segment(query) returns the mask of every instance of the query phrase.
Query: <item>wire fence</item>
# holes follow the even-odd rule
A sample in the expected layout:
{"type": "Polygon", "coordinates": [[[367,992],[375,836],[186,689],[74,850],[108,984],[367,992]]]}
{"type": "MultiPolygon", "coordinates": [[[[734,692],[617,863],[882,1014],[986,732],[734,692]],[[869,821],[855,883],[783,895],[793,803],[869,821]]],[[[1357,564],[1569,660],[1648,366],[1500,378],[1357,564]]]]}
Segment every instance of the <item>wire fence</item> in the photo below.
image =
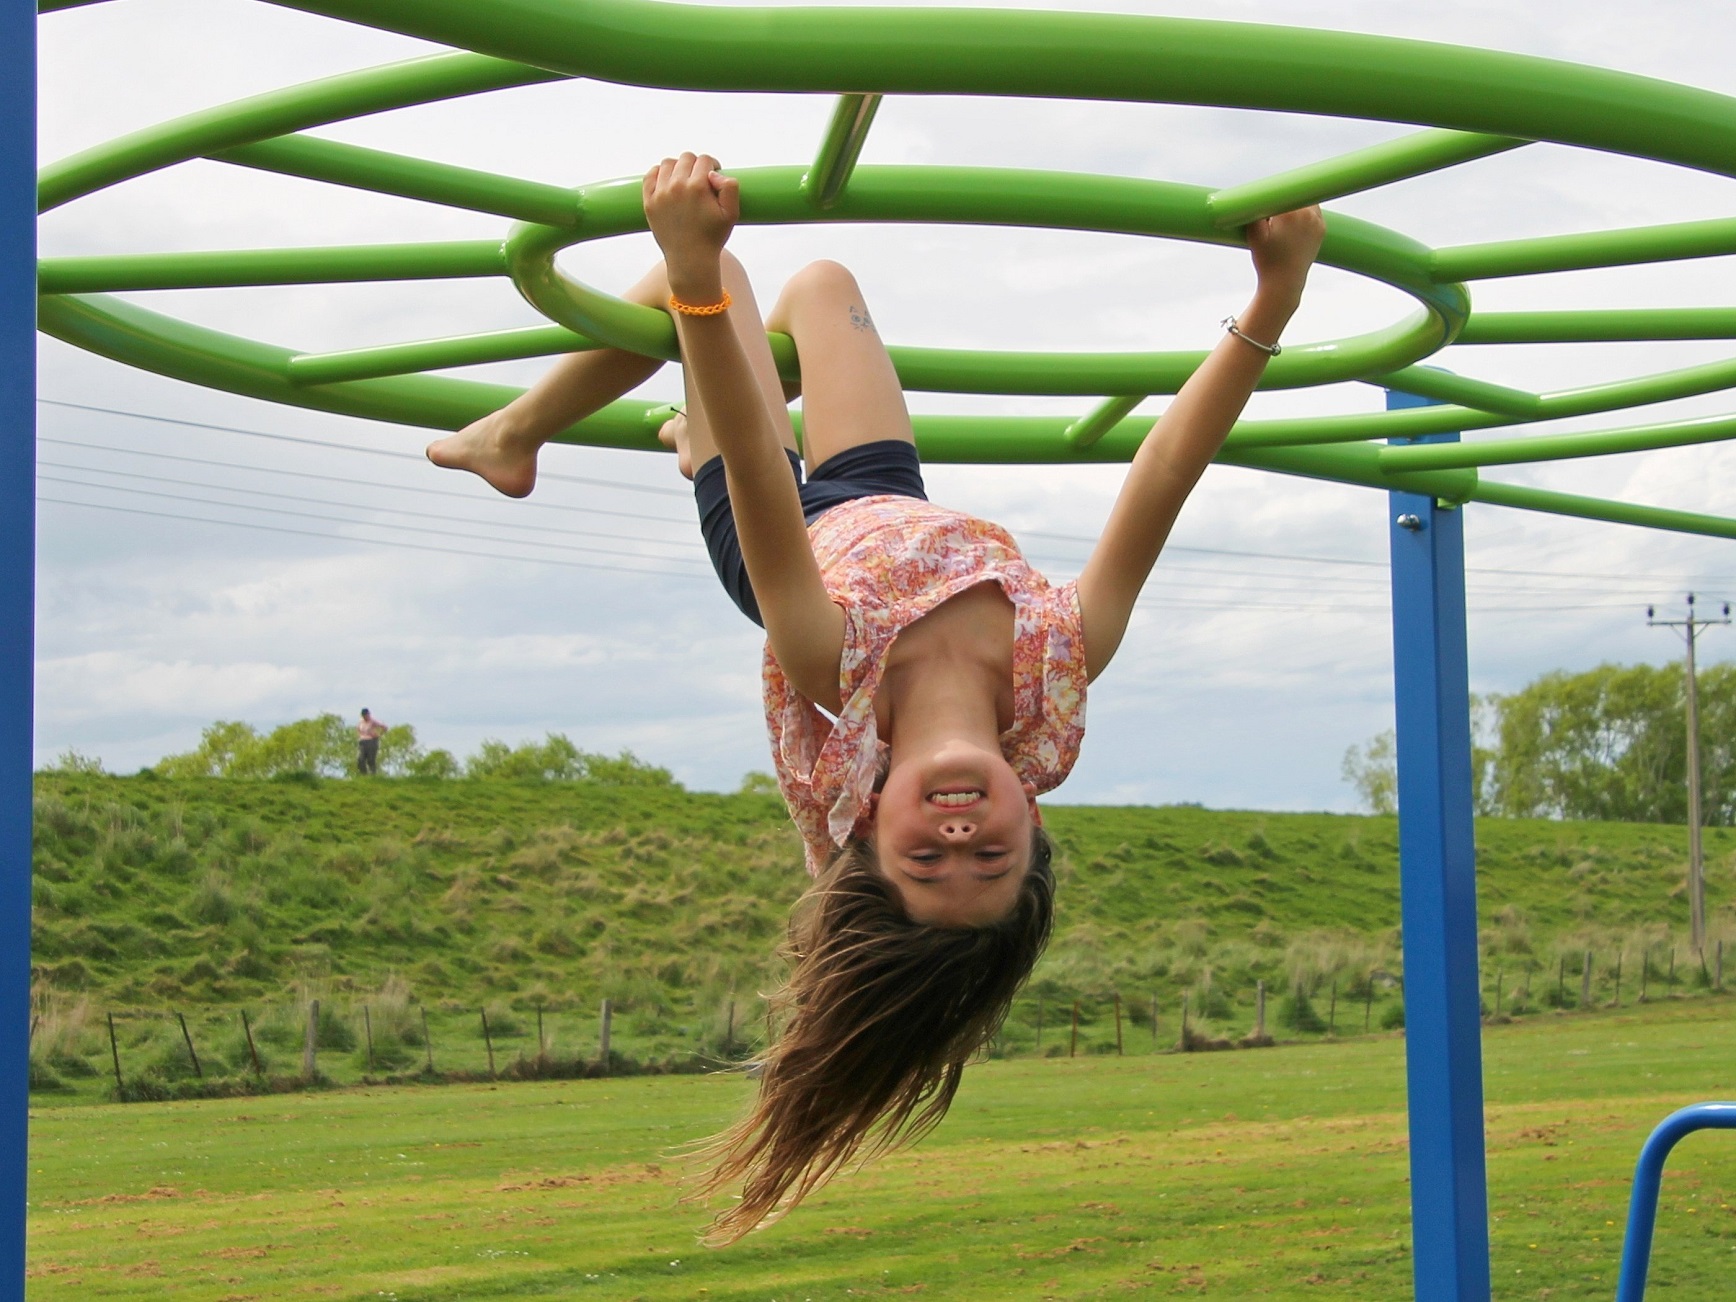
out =
{"type": "MultiPolygon", "coordinates": [[[[44,1096],[81,1094],[131,1102],[226,1096],[350,1085],[565,1079],[728,1070],[756,1063],[774,1034],[772,1006],[760,995],[733,996],[683,1011],[604,998],[593,1007],[422,1005],[390,985],[375,998],[301,997],[242,1008],[98,1010],[89,1000],[42,1000],[31,1022],[31,1089],[44,1096]]],[[[985,1054],[992,1060],[1211,1051],[1399,1032],[1404,1028],[1403,974],[1377,969],[1288,982],[1276,991],[1260,980],[1240,989],[1207,979],[1150,990],[1073,991],[1041,979],[1017,998],[985,1054]]],[[[1528,1015],[1629,1007],[1668,998],[1724,993],[1724,943],[1699,954],[1668,943],[1639,949],[1587,950],[1485,965],[1480,1002],[1485,1021],[1504,1022],[1528,1015]]]]}

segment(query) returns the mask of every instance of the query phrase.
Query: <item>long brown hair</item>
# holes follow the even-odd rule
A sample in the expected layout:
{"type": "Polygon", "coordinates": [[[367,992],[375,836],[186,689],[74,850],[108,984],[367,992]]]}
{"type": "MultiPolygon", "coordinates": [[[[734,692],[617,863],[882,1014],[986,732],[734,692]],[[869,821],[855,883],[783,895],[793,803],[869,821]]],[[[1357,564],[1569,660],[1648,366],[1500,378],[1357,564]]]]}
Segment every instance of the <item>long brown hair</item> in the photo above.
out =
{"type": "Polygon", "coordinates": [[[984,927],[951,929],[913,923],[866,841],[846,846],[795,906],[786,953],[793,970],[772,1001],[783,1030],[761,1061],[759,1094],[750,1115],[707,1145],[702,1155],[713,1164],[695,1198],[741,1184],[741,1199],[715,1218],[706,1242],[723,1246],[785,1213],[859,1154],[865,1159],[921,1137],[942,1120],[958,1088],[964,1067],[996,1033],[1049,937],[1053,915],[1052,845],[1040,827],[1034,828],[1031,861],[1016,901],[1006,918],[984,927]]]}

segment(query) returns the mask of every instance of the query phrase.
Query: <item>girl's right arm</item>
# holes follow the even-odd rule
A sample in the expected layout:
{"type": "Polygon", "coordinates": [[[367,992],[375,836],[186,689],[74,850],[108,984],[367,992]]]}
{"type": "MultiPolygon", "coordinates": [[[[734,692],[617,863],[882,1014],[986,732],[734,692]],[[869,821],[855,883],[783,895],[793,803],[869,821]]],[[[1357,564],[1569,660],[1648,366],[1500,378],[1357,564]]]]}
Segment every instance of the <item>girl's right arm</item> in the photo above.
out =
{"type": "Polygon", "coordinates": [[[1220,448],[1264,372],[1269,355],[1249,339],[1274,346],[1296,308],[1324,235],[1324,222],[1317,207],[1260,220],[1248,227],[1247,236],[1259,279],[1254,299],[1236,321],[1244,337],[1228,334],[1186,382],[1139,447],[1105,529],[1078,581],[1088,678],[1096,679],[1118,649],[1136,600],[1189,493],[1220,448]]]}
{"type": "MultiPolygon", "coordinates": [[[[844,615],[825,590],[808,535],[797,488],[785,453],[742,345],[726,314],[678,317],[683,360],[722,456],[745,566],[764,620],[771,648],[791,684],[811,701],[834,712],[840,708],[839,669],[844,633],[844,615]]],[[[670,289],[681,303],[706,306],[723,300],[720,254],[739,215],[738,182],[718,174],[716,159],[684,153],[679,160],[664,159],[644,180],[644,206],[651,229],[665,255],[670,289]]]]}

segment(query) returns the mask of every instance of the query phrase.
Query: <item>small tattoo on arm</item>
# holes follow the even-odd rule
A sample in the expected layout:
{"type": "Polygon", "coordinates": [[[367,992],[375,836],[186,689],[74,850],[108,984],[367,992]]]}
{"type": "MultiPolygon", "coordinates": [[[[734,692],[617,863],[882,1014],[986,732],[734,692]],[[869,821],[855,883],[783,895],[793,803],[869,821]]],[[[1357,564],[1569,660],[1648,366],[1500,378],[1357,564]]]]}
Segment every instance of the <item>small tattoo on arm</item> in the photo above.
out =
{"type": "Polygon", "coordinates": [[[877,333],[875,325],[866,309],[853,304],[848,308],[851,324],[856,330],[877,333]]]}

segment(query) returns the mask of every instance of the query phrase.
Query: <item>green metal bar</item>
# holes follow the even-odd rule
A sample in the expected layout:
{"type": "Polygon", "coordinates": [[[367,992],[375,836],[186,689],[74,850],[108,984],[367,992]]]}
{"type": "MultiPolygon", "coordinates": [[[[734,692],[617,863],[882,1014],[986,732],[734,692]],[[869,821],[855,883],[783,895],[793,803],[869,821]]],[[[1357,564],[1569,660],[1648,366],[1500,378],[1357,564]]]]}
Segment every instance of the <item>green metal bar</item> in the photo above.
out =
{"type": "Polygon", "coordinates": [[[1076,451],[1088,448],[1100,440],[1132,412],[1148,395],[1137,394],[1108,398],[1092,411],[1068,425],[1062,434],[1062,441],[1076,451]]]}
{"type": "MultiPolygon", "coordinates": [[[[293,406],[434,429],[455,430],[499,409],[524,392],[520,388],[438,376],[401,376],[302,386],[289,380],[291,350],[195,326],[112,297],[45,295],[39,299],[39,325],[47,334],[127,365],[211,388],[293,406]]],[[[659,450],[654,431],[644,428],[643,414],[653,403],[623,399],[565,431],[562,440],[594,446],[659,450]]]]}
{"type": "Polygon", "coordinates": [[[1580,518],[1724,538],[1736,539],[1736,520],[1701,514],[1611,501],[1513,485],[1482,482],[1472,500],[1490,504],[1580,518]]]}
{"type": "Polygon", "coordinates": [[[1669,308],[1574,311],[1525,311],[1474,313],[1456,339],[1456,344],[1563,343],[1736,338],[1736,308],[1669,308]]]}
{"type": "Polygon", "coordinates": [[[123,136],[49,165],[41,170],[38,188],[39,210],[44,212],[121,181],[227,148],[319,125],[432,101],[562,79],[561,75],[468,52],[436,55],[335,76],[204,110],[123,136]]]}
{"type": "Polygon", "coordinates": [[[1716,93],[1628,74],[1521,55],[1350,33],[1135,15],[910,7],[729,7],[654,3],[649,0],[491,0],[273,0],[287,6],[582,76],[635,85],[698,90],[969,94],[1210,105],[1364,118],[1583,146],[1667,161],[1724,175],[1736,174],[1736,103],[1716,93]]]}
{"type": "Polygon", "coordinates": [[[1382,468],[1398,471],[1527,463],[1617,454],[1726,441],[1736,437],[1736,415],[1665,424],[1604,431],[1531,436],[1474,443],[1394,446],[1379,449],[1382,468]]]}
{"type": "Polygon", "coordinates": [[[1521,419],[1531,419],[1542,403],[1539,395],[1457,375],[1437,368],[1417,365],[1372,378],[1369,383],[1446,403],[1451,403],[1521,419]]]}
{"type": "MultiPolygon", "coordinates": [[[[434,376],[408,376],[301,387],[288,380],[290,350],[230,336],[169,318],[112,298],[49,295],[39,300],[40,324],[46,333],[113,360],[193,383],[285,404],[435,429],[457,429],[507,404],[521,389],[434,376]]],[[[1384,489],[1400,487],[1450,500],[1475,500],[1714,536],[1736,537],[1736,521],[1479,482],[1474,468],[1392,473],[1381,470],[1378,448],[1358,443],[1346,446],[1227,449],[1219,460],[1291,474],[1384,489]]],[[[1064,417],[918,416],[912,419],[922,456],[932,462],[1052,463],[1066,461],[1118,462],[1130,459],[1150,426],[1144,419],[1124,420],[1088,449],[1070,450],[1060,436],[1070,422],[1064,417]]],[[[558,442],[658,451],[654,426],[646,418],[658,404],[624,398],[560,433],[558,442]]]]}
{"type": "MultiPolygon", "coordinates": [[[[1406,410],[1241,422],[1231,434],[1228,442],[1242,448],[1318,445],[1364,441],[1379,438],[1417,437],[1434,433],[1488,428],[1516,423],[1513,418],[1459,406],[1436,406],[1406,410]]],[[[1674,400],[1736,387],[1736,359],[1725,359],[1712,363],[1541,396],[1532,421],[1563,419],[1674,400]]]]}
{"type": "Polygon", "coordinates": [[[1506,151],[1530,143],[1511,137],[1441,130],[1428,130],[1248,183],[1215,191],[1208,201],[1214,223],[1222,228],[1243,227],[1256,219],[1320,203],[1506,151]]]}
{"type": "Polygon", "coordinates": [[[815,207],[824,210],[832,208],[843,192],[858,161],[874,118],[883,97],[878,94],[850,94],[841,97],[831,118],[819,152],[813,165],[802,179],[801,185],[815,207]]]}
{"type": "Polygon", "coordinates": [[[1736,252],[1736,218],[1442,248],[1433,254],[1433,277],[1442,282],[1454,282],[1729,255],[1736,252]]]}
{"type": "Polygon", "coordinates": [[[330,353],[294,355],[288,362],[288,377],[297,384],[326,384],[341,381],[420,373],[426,371],[591,350],[600,346],[593,341],[559,326],[542,326],[465,336],[410,342],[330,353]]]}
{"type": "MultiPolygon", "coordinates": [[[[944,184],[937,184],[931,168],[863,166],[831,210],[816,213],[801,188],[802,171],[787,167],[751,168],[732,173],[740,183],[743,224],[776,224],[820,221],[965,223],[1075,229],[1170,237],[1238,247],[1242,238],[1210,225],[1204,188],[1128,178],[984,168],[947,169],[944,184]]],[[[1425,312],[1354,339],[1288,345],[1266,372],[1262,387],[1278,389],[1360,378],[1409,365],[1451,341],[1470,303],[1461,288],[1434,284],[1422,272],[1428,249],[1382,227],[1347,217],[1333,219],[1321,257],[1324,263],[1376,278],[1417,296],[1425,312]]],[[[522,294],[549,319],[616,348],[672,361],[679,355],[669,314],[623,301],[564,277],[555,266],[556,253],[574,243],[644,230],[640,179],[629,178],[580,188],[583,219],[577,233],[536,226],[518,227],[506,243],[511,276],[522,294]]],[[[1085,395],[1174,393],[1204,358],[1204,352],[1083,354],[1002,353],[925,349],[894,345],[889,350],[906,389],[960,392],[1085,395]]],[[[795,378],[795,349],[782,335],[771,340],[782,375],[795,378]]]]}
{"type": "Polygon", "coordinates": [[[39,292],[48,294],[400,280],[431,278],[469,278],[501,275],[506,271],[502,246],[497,240],[413,245],[384,245],[54,258],[40,260],[38,274],[39,292]]]}
{"type": "Polygon", "coordinates": [[[106,0],[38,0],[38,14],[44,14],[106,2],[106,0]]]}
{"type": "Polygon", "coordinates": [[[549,225],[572,226],[578,222],[576,194],[563,188],[301,135],[292,135],[213,152],[209,158],[237,165],[549,225]]]}

